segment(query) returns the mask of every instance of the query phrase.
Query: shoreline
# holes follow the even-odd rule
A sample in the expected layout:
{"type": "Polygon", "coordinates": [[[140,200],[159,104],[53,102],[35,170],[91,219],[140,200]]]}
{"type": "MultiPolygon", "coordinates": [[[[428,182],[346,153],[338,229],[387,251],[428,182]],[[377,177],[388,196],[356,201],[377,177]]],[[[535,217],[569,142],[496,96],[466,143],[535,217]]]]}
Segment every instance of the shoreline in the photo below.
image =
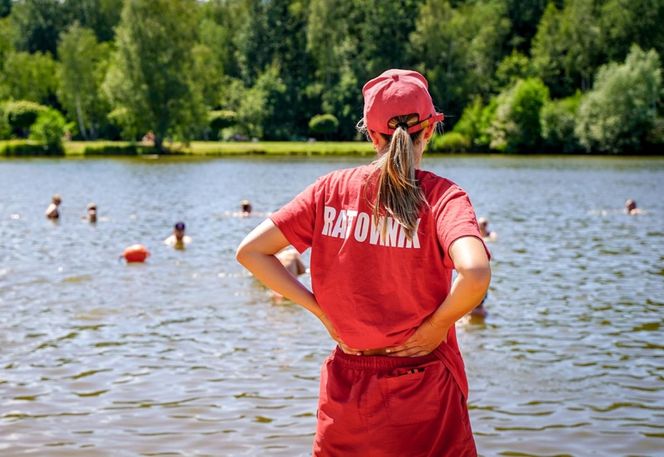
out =
{"type": "MultiPolygon", "coordinates": [[[[331,141],[302,142],[292,141],[230,142],[212,141],[193,141],[187,144],[176,142],[166,144],[171,149],[167,152],[159,152],[152,146],[137,142],[99,140],[95,141],[68,141],[63,143],[63,151],[51,151],[41,144],[30,140],[1,140],[0,145],[0,158],[31,158],[40,157],[63,158],[116,157],[223,157],[262,156],[288,157],[329,156],[353,156],[360,157],[374,155],[372,144],[366,141],[335,142],[331,141]]],[[[637,154],[632,154],[558,153],[539,152],[533,153],[505,153],[485,151],[471,152],[453,152],[427,151],[427,154],[445,156],[476,156],[480,155],[498,157],[571,157],[664,158],[664,150],[657,153],[644,152],[637,154]]]]}

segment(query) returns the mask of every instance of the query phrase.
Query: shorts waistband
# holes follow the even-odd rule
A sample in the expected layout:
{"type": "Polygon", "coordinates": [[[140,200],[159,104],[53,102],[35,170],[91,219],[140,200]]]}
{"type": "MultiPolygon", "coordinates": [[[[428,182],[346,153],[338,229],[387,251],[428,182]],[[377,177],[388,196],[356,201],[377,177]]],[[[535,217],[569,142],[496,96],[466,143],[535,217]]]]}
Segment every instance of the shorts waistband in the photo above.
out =
{"type": "Polygon", "coordinates": [[[425,356],[413,357],[377,356],[357,356],[344,353],[338,346],[331,354],[331,358],[353,368],[374,371],[404,367],[417,366],[427,363],[440,360],[433,352],[425,356]]]}

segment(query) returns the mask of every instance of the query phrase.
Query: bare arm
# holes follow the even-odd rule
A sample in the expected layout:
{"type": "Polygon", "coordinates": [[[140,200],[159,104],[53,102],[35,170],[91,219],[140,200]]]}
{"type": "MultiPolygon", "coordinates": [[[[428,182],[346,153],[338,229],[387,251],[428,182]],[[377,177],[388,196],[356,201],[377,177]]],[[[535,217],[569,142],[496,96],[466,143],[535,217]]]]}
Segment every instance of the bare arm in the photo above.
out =
{"type": "Polygon", "coordinates": [[[337,341],[344,352],[355,353],[360,352],[346,346],[340,339],[327,317],[316,301],[314,294],[310,291],[289,272],[274,255],[288,245],[288,241],[283,234],[270,219],[267,219],[246,236],[237,249],[236,259],[260,281],[268,287],[281,295],[302,306],[319,318],[335,341],[337,341]]]}
{"type": "Polygon", "coordinates": [[[385,352],[395,356],[419,356],[429,354],[446,339],[449,328],[460,318],[477,306],[486,294],[490,282],[491,274],[488,257],[481,241],[473,236],[467,236],[458,239],[451,244],[449,251],[450,256],[458,273],[453,283],[449,294],[439,307],[417,330],[404,344],[393,348],[388,348],[385,352]]]}

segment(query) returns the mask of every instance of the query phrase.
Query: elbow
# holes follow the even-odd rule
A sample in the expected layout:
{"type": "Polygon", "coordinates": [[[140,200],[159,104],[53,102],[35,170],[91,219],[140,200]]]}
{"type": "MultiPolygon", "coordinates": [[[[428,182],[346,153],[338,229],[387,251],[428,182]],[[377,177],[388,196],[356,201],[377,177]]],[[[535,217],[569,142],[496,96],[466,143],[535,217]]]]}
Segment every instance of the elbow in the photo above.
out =
{"type": "Polygon", "coordinates": [[[249,254],[249,250],[244,242],[242,242],[237,248],[235,254],[235,258],[237,262],[246,267],[247,262],[249,254]]]}

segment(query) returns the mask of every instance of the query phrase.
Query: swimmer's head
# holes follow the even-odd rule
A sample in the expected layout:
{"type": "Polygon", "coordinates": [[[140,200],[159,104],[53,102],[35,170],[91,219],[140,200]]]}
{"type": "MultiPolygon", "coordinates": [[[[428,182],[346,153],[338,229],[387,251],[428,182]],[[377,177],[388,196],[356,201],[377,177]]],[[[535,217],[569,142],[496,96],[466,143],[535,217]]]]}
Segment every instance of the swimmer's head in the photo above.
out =
{"type": "Polygon", "coordinates": [[[96,222],[97,216],[97,209],[96,204],[91,202],[87,206],[87,212],[88,220],[91,222],[96,222]]]}
{"type": "Polygon", "coordinates": [[[625,209],[628,213],[635,210],[637,207],[637,206],[636,202],[632,199],[628,199],[625,203],[625,209]]]}
{"type": "Polygon", "coordinates": [[[480,234],[484,237],[488,236],[489,234],[488,226],[489,222],[487,218],[483,217],[481,217],[477,220],[480,231],[480,234]]]}
{"type": "Polygon", "coordinates": [[[240,202],[241,210],[244,213],[251,213],[252,209],[252,208],[251,204],[249,200],[243,200],[240,202]]]}
{"type": "Polygon", "coordinates": [[[177,222],[174,226],[174,235],[176,239],[181,240],[184,236],[186,227],[184,222],[177,222]]]}
{"type": "Polygon", "coordinates": [[[52,197],[52,202],[57,205],[58,205],[61,203],[62,199],[60,195],[58,194],[54,194],[52,197]]]}

